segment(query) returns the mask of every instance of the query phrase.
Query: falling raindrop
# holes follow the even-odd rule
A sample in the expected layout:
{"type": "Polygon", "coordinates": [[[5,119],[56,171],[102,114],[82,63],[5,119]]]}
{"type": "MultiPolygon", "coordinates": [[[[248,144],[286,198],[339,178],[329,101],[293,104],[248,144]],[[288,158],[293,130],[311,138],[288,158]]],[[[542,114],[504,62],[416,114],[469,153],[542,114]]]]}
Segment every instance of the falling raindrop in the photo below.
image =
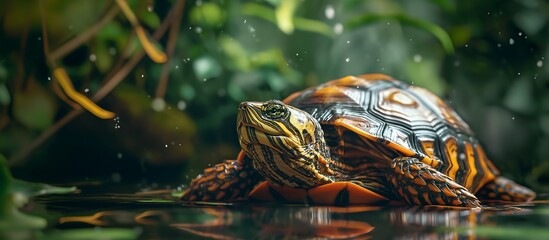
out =
{"type": "Polygon", "coordinates": [[[51,77],[46,78],[49,80],[47,81],[51,81],[51,77]]]}
{"type": "Polygon", "coordinates": [[[340,34],[342,33],[344,28],[342,24],[340,23],[336,23],[334,26],[334,31],[336,34],[340,34]]]}
{"type": "Polygon", "coordinates": [[[335,15],[335,11],[333,7],[330,5],[328,5],[325,10],[325,15],[327,19],[333,19],[335,15]]]}
{"type": "Polygon", "coordinates": [[[164,99],[160,98],[155,98],[151,103],[151,108],[155,111],[159,112],[164,110],[166,106],[164,99]]]}
{"type": "Polygon", "coordinates": [[[415,54],[413,57],[413,61],[417,63],[421,62],[422,60],[422,56],[419,54],[415,54]]]}
{"type": "Polygon", "coordinates": [[[185,110],[186,108],[186,102],[182,100],[180,100],[177,104],[177,108],[180,110],[185,110]]]}
{"type": "Polygon", "coordinates": [[[536,66],[538,67],[542,67],[543,66],[543,62],[544,61],[541,60],[537,61],[536,66]]]}
{"type": "Polygon", "coordinates": [[[512,38],[509,39],[509,44],[512,45],[515,43],[515,40],[512,38]]]}
{"type": "Polygon", "coordinates": [[[84,91],[84,92],[88,93],[89,92],[89,88],[85,88],[84,91]]]}
{"type": "Polygon", "coordinates": [[[519,36],[523,36],[521,35],[524,33],[520,32],[518,34],[519,36]]]}
{"type": "Polygon", "coordinates": [[[347,44],[350,44],[350,40],[347,40],[347,44]]]}
{"type": "Polygon", "coordinates": [[[247,20],[245,18],[243,22],[246,23],[247,23],[247,20]]]}
{"type": "Polygon", "coordinates": [[[346,62],[350,62],[350,58],[346,58],[345,60],[346,62]]]}
{"type": "Polygon", "coordinates": [[[141,76],[143,79],[144,75],[144,74],[142,74],[141,76]]]}

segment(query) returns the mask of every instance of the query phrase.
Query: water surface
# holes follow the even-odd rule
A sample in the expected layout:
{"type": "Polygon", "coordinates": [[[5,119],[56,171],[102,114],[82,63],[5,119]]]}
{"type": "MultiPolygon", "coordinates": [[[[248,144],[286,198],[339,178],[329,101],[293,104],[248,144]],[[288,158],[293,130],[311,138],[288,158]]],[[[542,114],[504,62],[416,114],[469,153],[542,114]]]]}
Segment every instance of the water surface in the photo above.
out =
{"type": "MultiPolygon", "coordinates": [[[[46,239],[74,239],[101,236],[105,239],[301,239],[488,239],[549,239],[549,204],[543,200],[528,204],[517,205],[513,204],[493,203],[479,210],[459,208],[417,207],[374,207],[370,206],[338,207],[264,204],[252,203],[220,204],[185,204],[172,197],[169,190],[131,193],[118,193],[84,190],[79,194],[45,196],[34,199],[24,210],[32,214],[45,216],[50,224],[39,236],[46,239]]],[[[541,194],[540,198],[547,199],[547,195],[541,194]]]]}

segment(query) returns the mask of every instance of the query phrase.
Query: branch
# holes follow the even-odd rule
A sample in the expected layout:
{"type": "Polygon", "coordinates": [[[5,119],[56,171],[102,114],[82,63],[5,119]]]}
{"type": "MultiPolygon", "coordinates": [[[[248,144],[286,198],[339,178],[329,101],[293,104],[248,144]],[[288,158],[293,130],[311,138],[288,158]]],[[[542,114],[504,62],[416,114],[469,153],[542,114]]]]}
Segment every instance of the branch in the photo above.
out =
{"type": "MultiPolygon", "coordinates": [[[[14,154],[10,159],[9,164],[12,167],[24,164],[28,155],[66,124],[85,111],[80,106],[78,109],[74,109],[55,123],[45,131],[37,138],[14,154]]],[[[115,74],[102,86],[92,98],[94,101],[98,101],[105,97],[109,93],[128,75],[144,56],[144,51],[140,50],[134,54],[132,58],[115,74]]],[[[172,24],[175,19],[177,8],[173,8],[160,27],[154,32],[153,37],[158,40],[166,32],[168,27],[172,24]]],[[[182,4],[183,0],[178,0],[176,4],[182,4]]]]}

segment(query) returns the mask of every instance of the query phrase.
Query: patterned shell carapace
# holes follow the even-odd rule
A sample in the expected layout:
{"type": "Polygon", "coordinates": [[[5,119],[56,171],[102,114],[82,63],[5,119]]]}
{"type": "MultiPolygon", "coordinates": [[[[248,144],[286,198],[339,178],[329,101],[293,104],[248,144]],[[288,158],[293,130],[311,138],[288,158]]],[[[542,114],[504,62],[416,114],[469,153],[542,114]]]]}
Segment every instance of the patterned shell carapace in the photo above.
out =
{"type": "Polygon", "coordinates": [[[493,180],[499,173],[487,157],[469,127],[456,112],[438,97],[425,89],[398,81],[384,75],[367,75],[357,77],[350,76],[295,93],[288,97],[285,102],[307,112],[320,122],[324,129],[327,141],[335,155],[342,156],[341,161],[358,171],[365,164],[364,158],[369,159],[373,162],[381,160],[389,161],[398,156],[414,156],[445,174],[474,193],[487,182],[493,180]],[[371,145],[367,148],[373,151],[363,152],[364,144],[371,145]]]}

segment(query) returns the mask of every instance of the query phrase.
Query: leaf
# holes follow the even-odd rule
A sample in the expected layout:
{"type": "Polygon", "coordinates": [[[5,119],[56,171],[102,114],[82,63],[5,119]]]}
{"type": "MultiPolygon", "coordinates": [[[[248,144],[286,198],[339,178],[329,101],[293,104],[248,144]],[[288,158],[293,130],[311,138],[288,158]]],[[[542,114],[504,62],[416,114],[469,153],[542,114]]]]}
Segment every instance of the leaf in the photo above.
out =
{"type": "MultiPolygon", "coordinates": [[[[292,21],[295,28],[299,30],[312,32],[331,37],[334,35],[332,29],[326,24],[320,21],[312,20],[313,19],[296,18],[294,17],[292,21]]],[[[266,7],[256,3],[245,3],[242,8],[242,14],[257,17],[268,21],[272,23],[277,24],[277,18],[273,9],[266,7]]]]}
{"type": "Polygon", "coordinates": [[[388,15],[368,14],[370,13],[357,17],[356,17],[345,24],[345,29],[355,29],[371,23],[376,22],[383,20],[394,20],[398,21],[402,24],[413,26],[424,30],[430,33],[436,37],[440,42],[447,53],[454,53],[454,48],[453,43],[450,37],[446,31],[440,27],[434,24],[415,18],[400,14],[392,15],[388,15]]]}
{"type": "Polygon", "coordinates": [[[217,4],[213,3],[204,3],[191,9],[190,15],[190,19],[193,23],[206,28],[216,28],[222,25],[225,21],[225,13],[217,4]]]}
{"type": "Polygon", "coordinates": [[[30,78],[25,90],[15,92],[13,100],[13,106],[14,118],[24,126],[30,129],[42,130],[47,128],[52,124],[57,108],[57,106],[53,98],[49,92],[43,89],[40,85],[36,83],[34,79],[30,78]]]}
{"type": "Polygon", "coordinates": [[[287,34],[291,34],[294,30],[294,26],[293,21],[295,12],[298,6],[299,1],[291,0],[281,0],[280,4],[277,7],[275,11],[276,18],[279,29],[283,32],[287,34]]]}

